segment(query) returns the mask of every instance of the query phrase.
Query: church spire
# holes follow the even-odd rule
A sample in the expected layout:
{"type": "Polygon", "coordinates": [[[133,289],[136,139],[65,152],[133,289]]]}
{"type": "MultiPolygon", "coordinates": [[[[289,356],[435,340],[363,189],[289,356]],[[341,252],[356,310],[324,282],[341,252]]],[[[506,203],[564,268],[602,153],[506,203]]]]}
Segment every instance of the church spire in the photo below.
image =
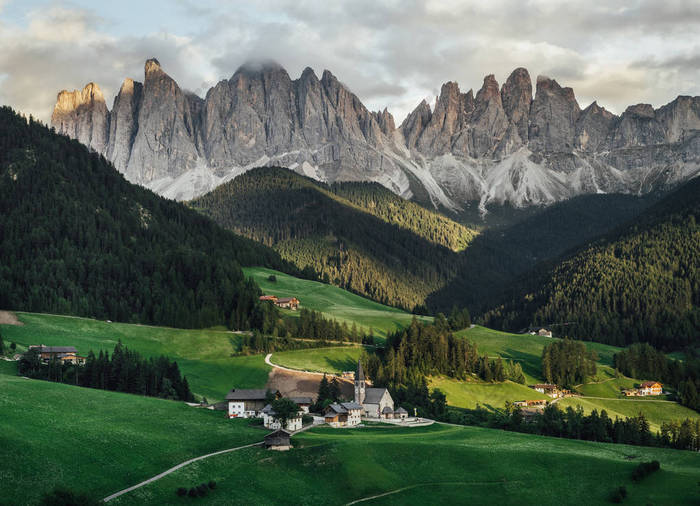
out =
{"type": "Polygon", "coordinates": [[[356,373],[355,378],[356,381],[365,381],[365,377],[361,362],[361,360],[358,360],[358,364],[356,373]]]}

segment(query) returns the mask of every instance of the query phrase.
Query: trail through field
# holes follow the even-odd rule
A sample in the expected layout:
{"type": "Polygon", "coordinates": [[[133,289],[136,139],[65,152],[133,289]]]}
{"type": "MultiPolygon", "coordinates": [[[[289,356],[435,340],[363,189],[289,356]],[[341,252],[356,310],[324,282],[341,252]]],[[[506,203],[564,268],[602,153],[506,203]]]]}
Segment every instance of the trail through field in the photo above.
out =
{"type": "Polygon", "coordinates": [[[191,459],[181,463],[153,477],[138,484],[115,493],[103,499],[103,502],[107,502],[129,492],[156,481],[192,463],[215,456],[263,444],[263,442],[258,442],[234,448],[218,451],[191,459]]]}
{"type": "MultiPolygon", "coordinates": [[[[416,488],[425,486],[440,485],[452,486],[457,485],[485,485],[502,484],[505,482],[501,480],[497,480],[495,481],[465,482],[433,482],[416,484],[401,488],[367,497],[355,500],[346,504],[345,506],[350,506],[356,504],[373,500],[416,488]]],[[[510,482],[513,483],[520,483],[518,482],[510,482]]]]}

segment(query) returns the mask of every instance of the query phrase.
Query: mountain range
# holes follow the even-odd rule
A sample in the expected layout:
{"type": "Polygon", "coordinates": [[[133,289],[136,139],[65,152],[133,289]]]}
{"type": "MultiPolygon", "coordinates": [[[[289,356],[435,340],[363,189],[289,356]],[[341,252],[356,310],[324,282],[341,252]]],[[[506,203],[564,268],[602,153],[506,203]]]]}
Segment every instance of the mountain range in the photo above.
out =
{"type": "Polygon", "coordinates": [[[456,82],[444,83],[433,107],[423,100],[398,127],[389,111],[372,112],[327,69],[320,78],[309,67],[294,81],[282,67],[273,63],[247,64],[209,90],[204,99],[181,89],[154,58],[146,61],[144,83],[125,79],[110,111],[97,84],[91,82],[82,90],[60,92],[51,118],[52,126],[106,157],[130,181],[141,184],[166,197],[188,201],[255,167],[267,165],[283,166],[322,182],[375,181],[401,196],[456,213],[476,208],[483,214],[493,205],[507,204],[519,208],[535,205],[547,205],[583,194],[617,193],[642,194],[672,187],[700,173],[700,97],[681,96],[656,110],[649,104],[630,105],[619,117],[593,102],[582,111],[572,90],[545,76],[537,76],[533,98],[533,82],[527,70],[518,67],[500,87],[493,75],[485,76],[481,90],[463,93],[456,82]]]}

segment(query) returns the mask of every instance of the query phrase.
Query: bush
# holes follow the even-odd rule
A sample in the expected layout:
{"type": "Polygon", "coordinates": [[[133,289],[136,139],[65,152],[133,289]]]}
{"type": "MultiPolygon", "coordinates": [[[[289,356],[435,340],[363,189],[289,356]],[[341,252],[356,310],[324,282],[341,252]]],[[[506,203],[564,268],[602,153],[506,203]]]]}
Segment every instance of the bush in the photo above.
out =
{"type": "Polygon", "coordinates": [[[60,487],[56,487],[53,491],[48,493],[43,496],[39,504],[43,506],[95,506],[99,504],[97,501],[83,494],[78,494],[65,488],[60,487]]]}
{"type": "Polygon", "coordinates": [[[627,495],[627,491],[625,486],[620,486],[620,487],[614,490],[611,495],[611,501],[615,503],[622,503],[626,497],[627,495]]]}
{"type": "Polygon", "coordinates": [[[184,487],[179,487],[176,492],[176,493],[178,496],[183,497],[187,495],[187,489],[184,487]]]}
{"type": "Polygon", "coordinates": [[[189,497],[193,497],[193,498],[197,496],[197,488],[196,490],[193,486],[192,488],[190,488],[188,493],[189,497]]]}
{"type": "Polygon", "coordinates": [[[633,471],[632,475],[632,479],[637,482],[640,481],[652,473],[656,471],[660,470],[660,465],[659,461],[655,461],[647,462],[640,463],[638,467],[633,471]]]}
{"type": "Polygon", "coordinates": [[[207,485],[203,483],[201,483],[201,484],[197,486],[197,492],[200,497],[202,497],[206,496],[208,489],[207,490],[207,485]]]}
{"type": "Polygon", "coordinates": [[[268,277],[268,281],[272,282],[276,282],[277,280],[276,275],[273,274],[268,277]]]}
{"type": "Polygon", "coordinates": [[[213,481],[209,481],[208,486],[212,490],[216,488],[216,482],[212,480],[213,481]]]}

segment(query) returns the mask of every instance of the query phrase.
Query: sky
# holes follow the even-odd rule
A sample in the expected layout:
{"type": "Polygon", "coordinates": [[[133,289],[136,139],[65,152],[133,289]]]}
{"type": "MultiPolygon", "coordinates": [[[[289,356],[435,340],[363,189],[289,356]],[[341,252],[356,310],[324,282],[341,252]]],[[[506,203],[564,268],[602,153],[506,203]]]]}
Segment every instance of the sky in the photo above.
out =
{"type": "Polygon", "coordinates": [[[372,110],[390,109],[398,123],[424,99],[433,104],[443,82],[458,81],[461,91],[480,89],[485,75],[494,74],[500,85],[516,67],[528,68],[534,83],[537,75],[546,75],[573,89],[582,108],[594,101],[619,115],[630,104],[650,103],[656,108],[681,95],[700,95],[700,0],[575,1],[535,0],[458,1],[454,0],[350,0],[224,0],[214,1],[194,0],[88,1],[0,0],[0,103],[48,122],[59,90],[79,89],[92,80],[100,86],[110,107],[124,77],[142,81],[144,60],[154,56],[181,87],[202,96],[218,81],[230,78],[239,66],[248,61],[273,60],[283,65],[295,80],[308,65],[320,76],[327,68],[372,110]]]}

